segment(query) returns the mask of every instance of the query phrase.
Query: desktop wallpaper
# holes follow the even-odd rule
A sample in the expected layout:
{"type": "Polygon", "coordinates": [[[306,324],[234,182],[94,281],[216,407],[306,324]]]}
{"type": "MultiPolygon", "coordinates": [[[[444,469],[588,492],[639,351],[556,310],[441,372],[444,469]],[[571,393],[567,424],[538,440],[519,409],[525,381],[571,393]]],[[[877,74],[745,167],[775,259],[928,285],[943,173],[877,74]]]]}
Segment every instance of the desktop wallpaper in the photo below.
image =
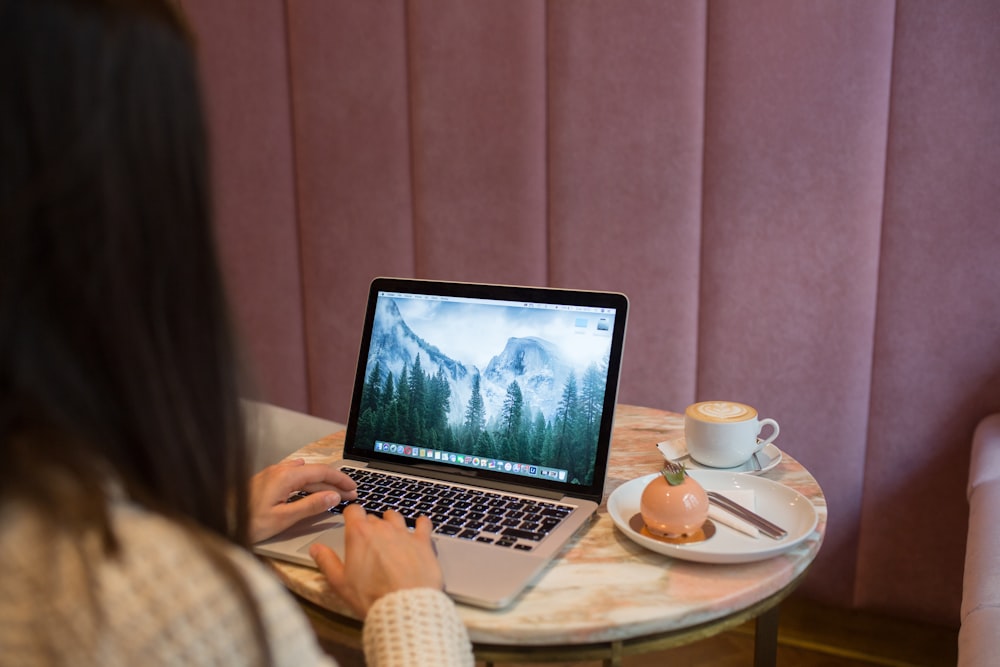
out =
{"type": "Polygon", "coordinates": [[[378,296],[359,414],[357,441],[371,448],[376,440],[563,469],[570,483],[590,485],[604,400],[614,314],[539,306],[527,307],[511,304],[378,296]]]}

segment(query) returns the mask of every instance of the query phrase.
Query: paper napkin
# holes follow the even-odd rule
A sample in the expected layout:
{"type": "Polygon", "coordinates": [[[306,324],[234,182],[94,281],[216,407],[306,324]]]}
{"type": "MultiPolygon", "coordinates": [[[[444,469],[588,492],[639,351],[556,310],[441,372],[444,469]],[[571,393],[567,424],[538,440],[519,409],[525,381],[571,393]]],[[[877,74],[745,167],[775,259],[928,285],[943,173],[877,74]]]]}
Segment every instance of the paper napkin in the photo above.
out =
{"type": "MultiPolygon", "coordinates": [[[[761,532],[755,526],[722,508],[710,503],[708,515],[711,519],[755,538],[759,538],[761,532]]],[[[744,507],[753,511],[755,499],[753,490],[733,490],[717,491],[722,495],[744,507]]]]}

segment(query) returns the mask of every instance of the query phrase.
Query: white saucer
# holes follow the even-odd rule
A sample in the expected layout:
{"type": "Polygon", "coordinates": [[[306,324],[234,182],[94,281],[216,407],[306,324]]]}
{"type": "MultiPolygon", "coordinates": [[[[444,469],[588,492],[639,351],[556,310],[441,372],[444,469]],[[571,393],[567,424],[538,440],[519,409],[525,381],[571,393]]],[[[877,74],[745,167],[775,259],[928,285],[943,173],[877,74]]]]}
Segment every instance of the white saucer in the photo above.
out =
{"type": "Polygon", "coordinates": [[[780,449],[772,443],[767,444],[761,451],[757,452],[756,457],[759,466],[754,464],[754,459],[749,460],[741,465],[729,468],[718,468],[709,466],[696,461],[688,452],[685,438],[682,436],[676,439],[658,443],[657,447],[667,460],[683,463],[688,470],[710,470],[743,473],[753,475],[759,475],[772,469],[778,465],[783,457],[780,449]]]}
{"type": "Polygon", "coordinates": [[[647,484],[660,473],[653,473],[625,483],[611,494],[607,502],[608,513],[618,528],[632,541],[655,552],[683,560],[720,564],[749,562],[767,559],[791,549],[813,532],[818,520],[818,514],[809,500],[794,489],[765,478],[723,471],[691,470],[689,475],[706,489],[716,491],[753,490],[755,499],[755,511],[788,531],[788,535],[778,541],[762,535],[755,538],[720,524],[713,535],[704,541],[679,544],[670,543],[645,536],[630,526],[630,521],[639,511],[641,495],[647,484]]]}

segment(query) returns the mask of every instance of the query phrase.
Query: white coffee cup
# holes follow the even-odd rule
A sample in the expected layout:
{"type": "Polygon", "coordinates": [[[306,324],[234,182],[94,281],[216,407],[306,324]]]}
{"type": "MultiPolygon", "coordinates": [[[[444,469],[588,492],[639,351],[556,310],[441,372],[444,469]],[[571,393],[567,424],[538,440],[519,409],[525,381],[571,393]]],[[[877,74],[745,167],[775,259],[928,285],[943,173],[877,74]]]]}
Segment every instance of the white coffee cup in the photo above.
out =
{"type": "Polygon", "coordinates": [[[685,437],[688,453],[697,462],[710,467],[725,468],[735,467],[745,463],[756,453],[772,442],[779,434],[779,424],[773,419],[758,419],[757,409],[745,404],[729,401],[703,401],[688,406],[685,411],[685,437]],[[758,437],[765,426],[772,426],[772,433],[765,439],[758,437]]]}

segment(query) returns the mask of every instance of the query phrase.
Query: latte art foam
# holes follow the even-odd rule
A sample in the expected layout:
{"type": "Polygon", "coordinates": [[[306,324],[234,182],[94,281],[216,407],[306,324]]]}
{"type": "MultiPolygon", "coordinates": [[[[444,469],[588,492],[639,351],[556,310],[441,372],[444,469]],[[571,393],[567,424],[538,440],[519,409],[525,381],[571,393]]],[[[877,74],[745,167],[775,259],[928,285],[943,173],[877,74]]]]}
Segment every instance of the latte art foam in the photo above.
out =
{"type": "Polygon", "coordinates": [[[688,407],[687,412],[691,417],[699,420],[724,423],[745,421],[757,417],[757,412],[753,407],[741,403],[726,401],[707,401],[694,404],[688,407]]]}

